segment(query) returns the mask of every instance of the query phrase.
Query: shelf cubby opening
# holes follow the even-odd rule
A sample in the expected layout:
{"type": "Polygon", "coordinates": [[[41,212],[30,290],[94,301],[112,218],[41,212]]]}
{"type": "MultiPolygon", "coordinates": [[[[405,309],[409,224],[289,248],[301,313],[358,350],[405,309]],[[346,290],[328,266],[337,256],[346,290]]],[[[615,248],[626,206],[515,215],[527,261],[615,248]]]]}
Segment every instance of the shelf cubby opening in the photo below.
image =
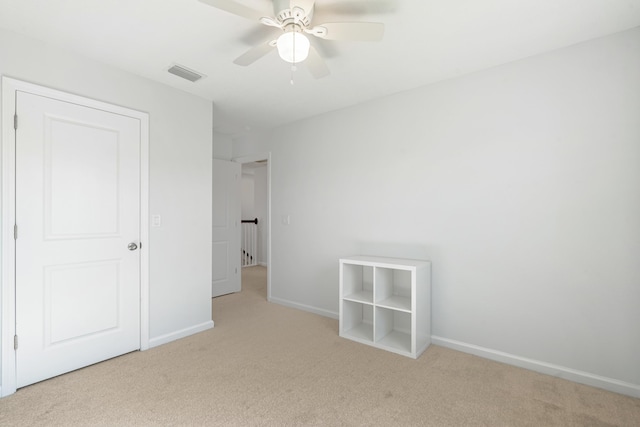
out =
{"type": "Polygon", "coordinates": [[[344,300],[343,303],[342,331],[342,335],[359,340],[373,342],[373,306],[371,305],[344,300]]]}
{"type": "Polygon", "coordinates": [[[375,271],[375,300],[377,305],[408,312],[411,311],[411,279],[411,272],[407,270],[384,268],[378,267],[375,271]]]}
{"type": "Polygon", "coordinates": [[[410,353],[412,352],[411,327],[411,314],[401,311],[379,307],[375,307],[375,342],[379,345],[395,351],[410,353]]]}
{"type": "Polygon", "coordinates": [[[351,301],[355,301],[369,303],[373,303],[373,278],[374,270],[372,266],[367,266],[348,264],[343,264],[343,298],[351,301]]]}

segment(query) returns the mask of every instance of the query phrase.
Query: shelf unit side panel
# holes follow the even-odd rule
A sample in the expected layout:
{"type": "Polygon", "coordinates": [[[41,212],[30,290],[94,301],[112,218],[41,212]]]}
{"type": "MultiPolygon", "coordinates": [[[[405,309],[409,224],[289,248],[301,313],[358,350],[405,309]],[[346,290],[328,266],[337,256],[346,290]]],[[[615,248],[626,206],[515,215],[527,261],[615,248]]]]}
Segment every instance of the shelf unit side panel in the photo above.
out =
{"type": "Polygon", "coordinates": [[[415,282],[415,300],[414,304],[415,322],[415,331],[416,351],[424,350],[431,342],[431,270],[430,264],[416,270],[415,282]]]}
{"type": "Polygon", "coordinates": [[[343,308],[344,302],[343,304],[344,286],[344,264],[342,260],[339,260],[339,280],[338,278],[339,285],[339,298],[338,305],[339,319],[338,317],[339,323],[339,334],[341,335],[344,328],[344,317],[343,308]]]}

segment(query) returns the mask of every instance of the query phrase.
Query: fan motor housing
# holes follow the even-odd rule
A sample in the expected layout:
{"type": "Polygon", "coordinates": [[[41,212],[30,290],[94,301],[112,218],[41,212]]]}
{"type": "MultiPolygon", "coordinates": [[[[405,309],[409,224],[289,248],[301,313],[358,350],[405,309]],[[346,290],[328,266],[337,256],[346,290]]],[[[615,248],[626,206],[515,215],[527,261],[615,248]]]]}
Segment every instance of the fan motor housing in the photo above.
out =
{"type": "MultiPolygon", "coordinates": [[[[273,0],[274,14],[276,18],[281,24],[285,24],[289,21],[293,22],[295,19],[294,13],[294,9],[299,10],[303,10],[295,7],[295,3],[290,0],[273,0]]],[[[301,24],[305,27],[309,27],[313,14],[313,8],[306,16],[302,15],[297,17],[297,24],[301,24]]]]}

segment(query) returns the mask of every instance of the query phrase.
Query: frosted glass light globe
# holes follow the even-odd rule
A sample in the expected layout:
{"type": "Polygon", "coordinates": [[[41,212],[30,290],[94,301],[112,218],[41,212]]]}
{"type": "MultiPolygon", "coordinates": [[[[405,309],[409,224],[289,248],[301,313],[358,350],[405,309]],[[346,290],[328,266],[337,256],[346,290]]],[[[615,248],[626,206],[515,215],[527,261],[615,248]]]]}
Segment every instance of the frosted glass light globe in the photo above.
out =
{"type": "Polygon", "coordinates": [[[304,61],[308,56],[310,43],[306,36],[298,32],[286,32],[277,39],[277,45],[279,56],[285,61],[291,63],[298,63],[304,61]]]}

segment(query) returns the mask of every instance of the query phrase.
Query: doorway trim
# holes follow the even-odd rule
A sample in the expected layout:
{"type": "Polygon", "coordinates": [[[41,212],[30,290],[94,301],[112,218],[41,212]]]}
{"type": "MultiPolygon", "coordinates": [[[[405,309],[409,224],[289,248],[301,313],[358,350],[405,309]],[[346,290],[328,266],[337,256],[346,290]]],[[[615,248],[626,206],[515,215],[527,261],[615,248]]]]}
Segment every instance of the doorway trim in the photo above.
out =
{"type": "Polygon", "coordinates": [[[242,164],[249,163],[267,160],[267,301],[271,301],[271,273],[272,269],[271,242],[272,237],[271,230],[271,183],[271,152],[251,155],[232,158],[232,161],[242,164]]]}
{"type": "Polygon", "coordinates": [[[15,270],[15,243],[14,239],[15,209],[15,143],[14,120],[16,90],[130,117],[140,121],[140,239],[141,243],[140,260],[140,350],[149,349],[149,157],[149,115],[146,113],[49,88],[8,77],[2,75],[2,110],[1,173],[2,179],[1,218],[1,239],[0,316],[0,397],[8,396],[17,390],[16,373],[16,354],[14,348],[14,337],[16,329],[15,270]]]}

